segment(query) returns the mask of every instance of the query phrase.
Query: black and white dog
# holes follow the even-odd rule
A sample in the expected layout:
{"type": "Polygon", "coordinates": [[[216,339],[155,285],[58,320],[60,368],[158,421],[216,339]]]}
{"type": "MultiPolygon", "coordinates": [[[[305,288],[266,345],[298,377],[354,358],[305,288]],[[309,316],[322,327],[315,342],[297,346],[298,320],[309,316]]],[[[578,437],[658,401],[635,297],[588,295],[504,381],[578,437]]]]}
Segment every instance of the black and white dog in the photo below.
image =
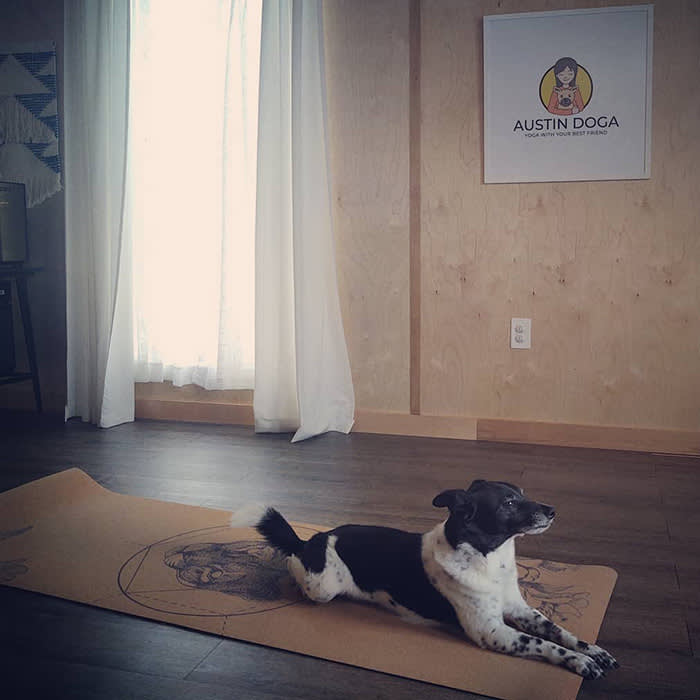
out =
{"type": "Polygon", "coordinates": [[[477,480],[466,490],[447,490],[436,496],[432,505],[449,509],[449,519],[423,535],[385,527],[346,525],[313,536],[307,541],[301,540],[279,512],[268,507],[254,525],[268,542],[287,556],[289,570],[307,597],[318,602],[327,602],[340,595],[380,604],[413,621],[431,621],[460,627],[471,640],[481,647],[515,656],[540,659],[565,668],[588,679],[597,678],[618,665],[614,658],[602,648],[582,641],[525,603],[518,586],[514,544],[515,536],[545,532],[556,515],[553,507],[525,499],[522,489],[507,483],[477,480]]]}

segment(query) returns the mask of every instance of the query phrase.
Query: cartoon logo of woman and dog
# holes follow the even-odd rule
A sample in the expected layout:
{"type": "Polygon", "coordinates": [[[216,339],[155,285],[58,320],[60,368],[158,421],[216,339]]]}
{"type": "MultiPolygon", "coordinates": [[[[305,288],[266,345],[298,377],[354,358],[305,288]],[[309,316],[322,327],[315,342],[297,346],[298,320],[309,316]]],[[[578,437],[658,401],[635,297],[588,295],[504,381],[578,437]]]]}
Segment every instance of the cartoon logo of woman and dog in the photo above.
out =
{"type": "Polygon", "coordinates": [[[580,114],[590,102],[593,91],[593,83],[590,75],[586,69],[570,57],[562,57],[545,73],[540,82],[540,99],[543,105],[551,114],[564,116],[580,114]]]}

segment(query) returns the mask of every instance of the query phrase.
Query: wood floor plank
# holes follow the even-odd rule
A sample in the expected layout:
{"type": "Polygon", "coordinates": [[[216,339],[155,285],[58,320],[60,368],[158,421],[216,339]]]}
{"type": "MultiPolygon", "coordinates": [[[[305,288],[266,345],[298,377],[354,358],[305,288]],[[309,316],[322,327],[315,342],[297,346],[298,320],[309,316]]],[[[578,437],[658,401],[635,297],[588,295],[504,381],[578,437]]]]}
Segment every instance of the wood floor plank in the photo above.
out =
{"type": "Polygon", "coordinates": [[[628,661],[615,673],[610,673],[602,683],[584,683],[578,700],[614,700],[626,698],[643,698],[647,700],[697,700],[700,677],[700,660],[689,655],[682,655],[661,649],[649,650],[633,649],[628,656],[622,649],[621,657],[628,661]]]}
{"type": "Polygon", "coordinates": [[[37,657],[63,663],[115,669],[148,675],[156,668],[160,676],[168,678],[182,678],[212,652],[221,641],[213,636],[156,622],[16,589],[3,590],[4,609],[3,624],[12,630],[12,649],[15,654],[23,654],[28,658],[37,657]],[[26,621],[29,612],[31,622],[26,621]]]}
{"type": "Polygon", "coordinates": [[[395,700],[476,700],[482,696],[380,673],[368,671],[341,664],[230,640],[226,640],[189,675],[188,679],[204,683],[239,687],[243,698],[249,689],[276,694],[286,698],[353,698],[362,697],[362,689],[371,687],[370,696],[395,700]]]}
{"type": "Polygon", "coordinates": [[[242,697],[240,688],[165,677],[157,673],[139,673],[101,666],[62,662],[40,657],[31,658],[27,664],[25,657],[12,653],[6,656],[7,668],[3,674],[3,687],[18,693],[11,697],[80,700],[171,700],[175,699],[240,700],[244,697],[248,700],[287,700],[285,695],[257,691],[252,684],[242,697]]]}

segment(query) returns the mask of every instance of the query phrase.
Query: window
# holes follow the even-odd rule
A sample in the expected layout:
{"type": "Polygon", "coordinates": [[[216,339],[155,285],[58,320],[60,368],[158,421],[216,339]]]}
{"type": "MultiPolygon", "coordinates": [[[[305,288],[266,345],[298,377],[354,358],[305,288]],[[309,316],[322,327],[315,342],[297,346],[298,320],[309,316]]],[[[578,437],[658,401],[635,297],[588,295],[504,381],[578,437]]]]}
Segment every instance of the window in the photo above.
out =
{"type": "Polygon", "coordinates": [[[208,389],[252,389],[254,374],[254,246],[259,62],[262,1],[202,0],[195,4],[181,0],[132,0],[131,38],[129,149],[127,172],[129,199],[128,215],[134,239],[134,300],[136,381],[172,381],[176,385],[194,383],[208,389]]]}

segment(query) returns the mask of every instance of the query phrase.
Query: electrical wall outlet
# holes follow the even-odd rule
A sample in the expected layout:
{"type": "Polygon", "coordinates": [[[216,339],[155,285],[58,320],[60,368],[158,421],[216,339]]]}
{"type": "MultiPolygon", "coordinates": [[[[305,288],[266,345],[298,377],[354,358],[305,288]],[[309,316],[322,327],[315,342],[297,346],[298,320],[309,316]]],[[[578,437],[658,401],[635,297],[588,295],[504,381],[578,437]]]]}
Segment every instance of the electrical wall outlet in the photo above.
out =
{"type": "Polygon", "coordinates": [[[531,319],[527,318],[511,318],[511,349],[531,349],[531,319]]]}

